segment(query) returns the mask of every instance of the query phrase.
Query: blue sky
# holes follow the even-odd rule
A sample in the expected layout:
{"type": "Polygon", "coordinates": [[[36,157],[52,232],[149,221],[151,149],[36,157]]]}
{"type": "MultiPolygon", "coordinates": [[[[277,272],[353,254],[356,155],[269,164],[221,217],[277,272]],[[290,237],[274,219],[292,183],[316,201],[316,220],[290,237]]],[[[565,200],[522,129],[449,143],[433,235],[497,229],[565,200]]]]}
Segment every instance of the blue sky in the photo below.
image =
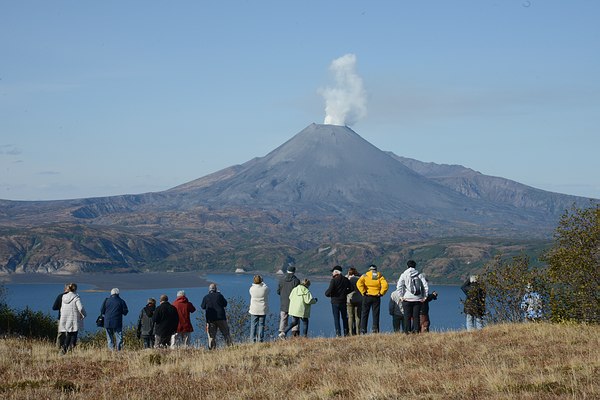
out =
{"type": "Polygon", "coordinates": [[[549,191],[600,198],[600,23],[600,2],[593,0],[309,1],[16,1],[0,0],[0,200],[46,200],[160,191],[268,153],[308,125],[325,121],[323,90],[333,84],[331,61],[353,53],[366,96],[366,114],[350,127],[382,150],[423,161],[463,165],[490,175],[500,176],[549,191]]]}

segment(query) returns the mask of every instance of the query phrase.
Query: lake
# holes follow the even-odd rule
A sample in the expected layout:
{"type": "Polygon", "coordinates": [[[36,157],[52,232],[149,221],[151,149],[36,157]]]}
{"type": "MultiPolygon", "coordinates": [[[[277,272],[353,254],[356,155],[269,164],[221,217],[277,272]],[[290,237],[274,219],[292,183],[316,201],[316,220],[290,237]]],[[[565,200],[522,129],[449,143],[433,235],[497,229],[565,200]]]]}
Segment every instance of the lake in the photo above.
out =
{"type": "MultiPolygon", "coordinates": [[[[176,298],[177,291],[183,289],[191,302],[199,309],[192,317],[195,331],[194,335],[207,336],[197,327],[196,316],[202,311],[199,307],[204,296],[208,291],[207,285],[197,286],[200,279],[189,279],[182,273],[180,287],[173,285],[178,276],[172,273],[169,283],[159,276],[152,282],[146,284],[154,289],[130,289],[120,288],[122,299],[126,301],[130,311],[124,318],[124,325],[135,325],[141,309],[145,306],[147,298],[152,297],[158,300],[161,294],[167,294],[171,302],[176,298]],[[161,281],[166,284],[161,287],[161,281]]],[[[19,310],[28,307],[35,311],[40,311],[55,316],[57,312],[50,310],[57,295],[62,292],[63,284],[56,281],[52,283],[4,283],[7,290],[7,302],[11,308],[19,310]]],[[[458,286],[439,286],[431,284],[429,289],[438,291],[438,300],[430,302],[431,331],[464,330],[464,317],[460,300],[462,292],[458,286]]],[[[312,307],[309,329],[309,336],[333,337],[335,332],[331,312],[330,299],[323,295],[329,284],[329,279],[311,279],[311,293],[320,300],[312,307]]],[[[227,299],[240,298],[249,303],[249,288],[252,282],[253,274],[209,274],[200,276],[207,281],[216,283],[219,289],[227,299]]],[[[85,321],[85,332],[97,330],[94,322],[99,313],[103,300],[110,295],[109,290],[98,291],[96,285],[88,283],[78,283],[78,292],[88,315],[85,321]]],[[[396,276],[390,281],[390,291],[381,299],[380,332],[392,332],[391,317],[387,313],[390,293],[395,288],[396,276]]],[[[266,274],[262,277],[271,290],[269,305],[273,318],[278,318],[279,306],[279,297],[276,293],[279,276],[266,274]]],[[[110,286],[119,287],[119,275],[114,274],[115,284],[110,286]]],[[[64,276],[64,281],[70,281],[73,277],[64,276]]],[[[368,324],[370,331],[371,317],[368,324]]],[[[303,275],[297,274],[301,280],[303,275]]]]}

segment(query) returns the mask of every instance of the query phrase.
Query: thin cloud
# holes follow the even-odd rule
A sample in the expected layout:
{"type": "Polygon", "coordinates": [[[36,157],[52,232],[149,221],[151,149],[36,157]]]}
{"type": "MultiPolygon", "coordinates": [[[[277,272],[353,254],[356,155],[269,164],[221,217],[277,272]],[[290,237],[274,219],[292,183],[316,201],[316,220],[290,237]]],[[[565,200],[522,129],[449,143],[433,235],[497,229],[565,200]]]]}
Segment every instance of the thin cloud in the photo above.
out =
{"type": "Polygon", "coordinates": [[[22,152],[19,148],[14,145],[10,144],[6,145],[0,145],[0,154],[5,155],[18,155],[22,154],[22,152]]]}

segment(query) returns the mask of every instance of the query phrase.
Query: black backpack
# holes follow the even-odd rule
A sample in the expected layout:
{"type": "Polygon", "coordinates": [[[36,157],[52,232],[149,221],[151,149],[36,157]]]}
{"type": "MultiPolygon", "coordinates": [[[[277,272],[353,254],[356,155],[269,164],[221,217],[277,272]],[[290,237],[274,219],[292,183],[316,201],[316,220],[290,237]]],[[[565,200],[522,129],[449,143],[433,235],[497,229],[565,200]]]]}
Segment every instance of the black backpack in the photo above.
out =
{"type": "Polygon", "coordinates": [[[409,292],[416,296],[421,296],[424,292],[424,288],[422,280],[420,278],[420,274],[419,274],[410,278],[410,283],[408,288],[409,292]]]}

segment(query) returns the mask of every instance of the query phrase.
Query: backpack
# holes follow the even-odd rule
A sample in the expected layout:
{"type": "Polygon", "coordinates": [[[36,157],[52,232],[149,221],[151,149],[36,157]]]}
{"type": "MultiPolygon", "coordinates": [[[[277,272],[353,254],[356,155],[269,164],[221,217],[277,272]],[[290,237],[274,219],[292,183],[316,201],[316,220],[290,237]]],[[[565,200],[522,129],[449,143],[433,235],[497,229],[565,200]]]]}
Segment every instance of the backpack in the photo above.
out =
{"type": "Polygon", "coordinates": [[[408,288],[409,292],[416,296],[421,296],[424,292],[424,288],[423,283],[420,278],[420,274],[413,276],[410,279],[409,287],[408,288]]]}

